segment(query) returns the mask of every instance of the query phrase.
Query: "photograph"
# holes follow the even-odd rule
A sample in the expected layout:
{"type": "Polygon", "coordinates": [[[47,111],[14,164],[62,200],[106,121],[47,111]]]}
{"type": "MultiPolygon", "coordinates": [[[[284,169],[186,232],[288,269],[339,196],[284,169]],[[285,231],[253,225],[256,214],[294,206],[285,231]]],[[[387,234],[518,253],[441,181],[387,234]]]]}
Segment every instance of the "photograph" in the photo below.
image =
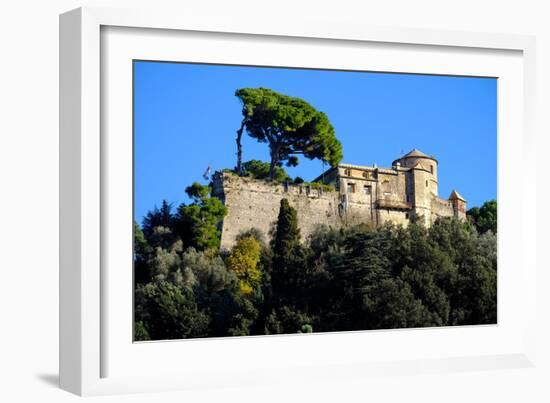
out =
{"type": "Polygon", "coordinates": [[[221,337],[279,335],[497,324],[497,77],[485,77],[215,64],[145,60],[133,60],[133,229],[133,306],[134,342],[221,337]]]}
{"type": "Polygon", "coordinates": [[[89,397],[92,403],[275,403],[351,401],[425,403],[550,403],[550,324],[549,215],[550,186],[546,186],[550,140],[550,27],[547,1],[507,2],[494,0],[453,3],[432,0],[360,1],[141,0],[21,1],[2,2],[2,130],[2,282],[1,403],[73,403],[89,397]]]}

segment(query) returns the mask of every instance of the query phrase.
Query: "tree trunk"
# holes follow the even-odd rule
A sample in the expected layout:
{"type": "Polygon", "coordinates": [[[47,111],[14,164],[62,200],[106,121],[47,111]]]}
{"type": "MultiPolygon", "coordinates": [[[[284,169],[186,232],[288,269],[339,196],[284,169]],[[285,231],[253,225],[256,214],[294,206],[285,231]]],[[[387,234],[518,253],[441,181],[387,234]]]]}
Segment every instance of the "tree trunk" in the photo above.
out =
{"type": "Polygon", "coordinates": [[[270,146],[271,150],[271,154],[270,173],[270,180],[272,180],[273,181],[275,173],[275,170],[279,161],[279,155],[281,146],[276,143],[270,146]]]}
{"type": "Polygon", "coordinates": [[[241,176],[242,174],[242,147],[241,143],[242,135],[245,125],[245,119],[243,119],[243,120],[240,127],[237,131],[236,143],[237,145],[237,163],[236,170],[238,175],[241,176]]]}

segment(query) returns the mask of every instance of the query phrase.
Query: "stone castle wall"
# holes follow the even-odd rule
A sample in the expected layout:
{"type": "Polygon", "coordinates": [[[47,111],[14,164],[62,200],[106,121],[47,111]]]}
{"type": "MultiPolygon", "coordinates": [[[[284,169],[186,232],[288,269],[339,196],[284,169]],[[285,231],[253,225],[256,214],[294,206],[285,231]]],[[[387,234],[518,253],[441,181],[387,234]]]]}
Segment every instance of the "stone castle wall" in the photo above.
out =
{"type": "Polygon", "coordinates": [[[339,190],[329,191],[316,189],[306,185],[283,184],[243,177],[230,173],[216,173],[213,179],[213,195],[221,199],[228,210],[222,226],[221,245],[222,249],[228,249],[233,246],[238,235],[253,228],[259,230],[269,241],[271,232],[276,224],[282,199],[286,198],[291,206],[296,209],[298,222],[303,242],[320,224],[335,228],[364,224],[379,226],[389,222],[406,227],[413,216],[419,218],[429,227],[437,217],[451,217],[456,214],[452,201],[441,199],[431,192],[428,174],[415,170],[410,180],[406,180],[405,173],[380,173],[377,181],[360,181],[351,176],[340,178],[339,190]],[[416,206],[408,201],[407,192],[408,186],[414,186],[416,206]],[[356,183],[355,193],[341,192],[351,183],[356,183]],[[369,191],[365,192],[364,186],[369,186],[369,191]]]}
{"type": "Polygon", "coordinates": [[[270,232],[276,223],[278,216],[281,199],[286,198],[291,206],[296,209],[298,223],[303,241],[320,225],[326,225],[332,227],[338,227],[372,222],[371,204],[361,203],[348,203],[347,214],[339,214],[340,194],[336,191],[322,191],[318,189],[310,189],[305,185],[297,185],[291,184],[286,187],[282,184],[242,177],[229,173],[217,174],[213,181],[213,195],[221,199],[229,210],[224,219],[221,240],[221,247],[227,249],[234,244],[237,236],[244,231],[255,228],[261,231],[268,241],[270,232]]]}
{"type": "Polygon", "coordinates": [[[431,203],[431,208],[432,214],[434,219],[438,217],[454,217],[454,211],[453,206],[451,201],[445,200],[438,197],[433,197],[431,203]]]}

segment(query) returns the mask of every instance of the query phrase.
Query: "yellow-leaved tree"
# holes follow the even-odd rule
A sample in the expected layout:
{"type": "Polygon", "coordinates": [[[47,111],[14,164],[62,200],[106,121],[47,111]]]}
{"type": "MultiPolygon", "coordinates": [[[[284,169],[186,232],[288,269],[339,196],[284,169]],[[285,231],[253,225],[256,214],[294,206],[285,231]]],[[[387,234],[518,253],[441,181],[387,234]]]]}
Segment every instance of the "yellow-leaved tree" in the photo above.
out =
{"type": "Polygon", "coordinates": [[[261,245],[254,237],[244,237],[239,240],[232,249],[231,253],[226,262],[228,268],[234,272],[238,279],[240,292],[244,295],[250,295],[260,285],[262,273],[259,267],[258,268],[261,254],[261,245]]]}

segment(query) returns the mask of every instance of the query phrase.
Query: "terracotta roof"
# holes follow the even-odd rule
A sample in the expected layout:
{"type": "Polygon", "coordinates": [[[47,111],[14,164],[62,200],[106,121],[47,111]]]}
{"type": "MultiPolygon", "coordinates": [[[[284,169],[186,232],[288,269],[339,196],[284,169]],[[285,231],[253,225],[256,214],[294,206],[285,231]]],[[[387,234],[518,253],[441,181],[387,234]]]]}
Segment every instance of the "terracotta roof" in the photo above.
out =
{"type": "Polygon", "coordinates": [[[455,200],[457,199],[463,201],[467,201],[455,190],[453,190],[450,195],[449,198],[449,200],[455,200]]]}

